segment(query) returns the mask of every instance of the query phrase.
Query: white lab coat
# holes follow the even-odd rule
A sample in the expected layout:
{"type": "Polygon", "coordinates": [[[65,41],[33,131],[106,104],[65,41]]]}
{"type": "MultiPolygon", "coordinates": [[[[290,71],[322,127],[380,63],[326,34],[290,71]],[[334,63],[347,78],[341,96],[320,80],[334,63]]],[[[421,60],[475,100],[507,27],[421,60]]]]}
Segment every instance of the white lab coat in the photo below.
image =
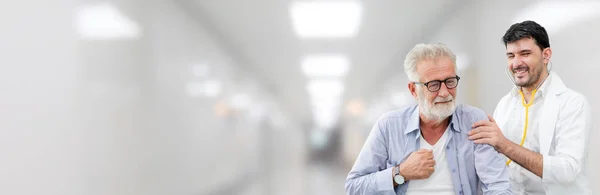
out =
{"type": "MultiPolygon", "coordinates": [[[[552,80],[549,84],[548,91],[540,111],[541,115],[528,117],[540,117],[539,132],[540,153],[543,155],[543,174],[542,181],[547,195],[565,195],[569,194],[576,195],[587,195],[591,194],[586,167],[588,153],[589,149],[588,142],[592,126],[591,122],[591,108],[586,98],[581,94],[566,87],[563,82],[556,73],[552,72],[552,80]]],[[[510,114],[506,109],[511,97],[510,92],[500,100],[494,113],[494,117],[498,125],[505,135],[507,135],[507,129],[506,128],[510,114]]]]}

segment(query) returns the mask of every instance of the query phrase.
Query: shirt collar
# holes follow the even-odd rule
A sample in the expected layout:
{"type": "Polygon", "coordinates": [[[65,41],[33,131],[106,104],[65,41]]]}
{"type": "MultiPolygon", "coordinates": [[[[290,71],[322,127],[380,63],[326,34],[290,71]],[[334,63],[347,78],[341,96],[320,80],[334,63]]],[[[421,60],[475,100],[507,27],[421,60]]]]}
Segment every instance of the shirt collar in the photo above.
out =
{"type": "MultiPolygon", "coordinates": [[[[539,96],[536,95],[536,97],[544,97],[548,91],[549,86],[552,79],[552,75],[554,74],[549,74],[545,81],[542,84],[536,93],[537,94],[539,94],[539,96]]],[[[512,96],[521,98],[520,97],[520,95],[519,90],[520,92],[520,87],[514,86],[511,91],[510,90],[512,96]]]]}
{"type": "MultiPolygon", "coordinates": [[[[420,130],[420,118],[419,111],[420,109],[418,105],[413,111],[410,116],[404,133],[408,134],[414,131],[420,130]]],[[[454,124],[458,124],[457,110],[455,110],[452,115],[451,118],[449,126],[450,128],[451,129],[457,132],[460,132],[460,129],[455,128],[454,124]]],[[[416,138],[420,137],[420,133],[417,133],[416,138]]],[[[458,108],[459,107],[455,108],[458,109],[458,108]]]]}
{"type": "Polygon", "coordinates": [[[414,108],[408,120],[407,126],[404,133],[406,134],[410,133],[419,129],[420,120],[419,111],[419,106],[417,106],[415,110],[414,108]]]}

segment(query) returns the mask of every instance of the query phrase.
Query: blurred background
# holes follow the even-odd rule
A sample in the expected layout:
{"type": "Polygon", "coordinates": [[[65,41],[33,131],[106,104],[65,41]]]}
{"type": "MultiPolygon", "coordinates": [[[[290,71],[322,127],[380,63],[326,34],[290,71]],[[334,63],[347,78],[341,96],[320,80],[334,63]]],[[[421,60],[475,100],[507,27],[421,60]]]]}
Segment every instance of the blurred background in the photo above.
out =
{"type": "MultiPolygon", "coordinates": [[[[155,0],[22,0],[0,2],[0,194],[123,195],[166,195],[231,194],[237,195],[272,194],[344,194],[344,181],[374,122],[381,114],[416,102],[407,92],[407,80],[402,68],[405,55],[416,43],[445,43],[455,52],[461,81],[457,97],[459,102],[476,106],[492,114],[498,101],[513,86],[504,73],[506,65],[505,49],[500,39],[511,24],[529,19],[537,21],[548,29],[553,50],[553,67],[569,87],[586,95],[596,113],[600,110],[598,86],[600,66],[594,58],[600,55],[600,1],[515,1],[435,0],[407,1],[389,0],[155,0]]],[[[591,142],[589,165],[600,164],[600,155],[591,142]]],[[[593,184],[600,183],[600,167],[588,166],[593,184]]],[[[600,192],[600,185],[592,185],[596,194],[600,192]]],[[[591,139],[600,138],[595,128],[591,139]]],[[[594,121],[600,121],[600,114],[594,114],[594,121]]]]}

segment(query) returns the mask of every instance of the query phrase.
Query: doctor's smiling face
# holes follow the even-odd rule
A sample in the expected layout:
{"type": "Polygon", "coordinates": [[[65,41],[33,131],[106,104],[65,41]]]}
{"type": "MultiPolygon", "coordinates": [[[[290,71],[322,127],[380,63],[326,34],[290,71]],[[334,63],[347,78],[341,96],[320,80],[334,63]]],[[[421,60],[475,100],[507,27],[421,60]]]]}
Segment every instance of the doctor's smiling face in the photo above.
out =
{"type": "MultiPolygon", "coordinates": [[[[546,64],[549,62],[545,56],[549,56],[549,54],[544,54],[543,50],[535,44],[535,40],[531,38],[524,38],[506,45],[506,54],[508,61],[508,68],[511,72],[515,80],[515,84],[521,87],[529,88],[536,87],[537,85],[547,73],[546,64]]],[[[550,48],[546,48],[546,52],[550,50],[550,48]]]]}
{"type": "Polygon", "coordinates": [[[532,21],[525,21],[523,22],[514,24],[506,32],[502,39],[506,47],[506,55],[508,62],[508,70],[511,72],[517,86],[532,89],[538,85],[548,73],[547,66],[550,61],[552,53],[549,42],[549,39],[545,29],[538,24],[532,21]]]}

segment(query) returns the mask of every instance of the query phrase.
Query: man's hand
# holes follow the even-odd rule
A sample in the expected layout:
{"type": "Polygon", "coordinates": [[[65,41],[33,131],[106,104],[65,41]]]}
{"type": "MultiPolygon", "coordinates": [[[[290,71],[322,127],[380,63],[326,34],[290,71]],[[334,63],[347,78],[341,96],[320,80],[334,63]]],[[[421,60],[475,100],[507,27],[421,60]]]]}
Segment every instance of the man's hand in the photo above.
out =
{"type": "Polygon", "coordinates": [[[488,115],[489,120],[483,120],[475,122],[472,126],[473,130],[469,131],[469,139],[474,141],[474,143],[481,144],[488,144],[494,147],[497,151],[501,151],[510,141],[506,139],[501,130],[496,123],[496,122],[492,117],[488,115]]]}
{"type": "Polygon", "coordinates": [[[412,180],[425,179],[429,178],[434,171],[435,162],[433,154],[431,150],[422,149],[415,152],[411,153],[407,159],[400,165],[400,174],[407,180],[412,180]]]}

